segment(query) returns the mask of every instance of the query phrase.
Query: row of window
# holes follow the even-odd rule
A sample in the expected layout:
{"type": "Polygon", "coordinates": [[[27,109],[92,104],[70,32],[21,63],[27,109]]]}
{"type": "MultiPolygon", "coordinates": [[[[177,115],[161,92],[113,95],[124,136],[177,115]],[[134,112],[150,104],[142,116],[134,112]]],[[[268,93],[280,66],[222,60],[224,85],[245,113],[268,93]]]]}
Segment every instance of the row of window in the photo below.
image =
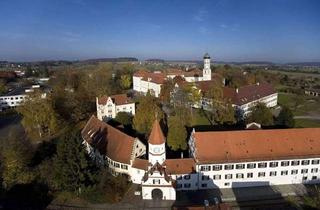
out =
{"type": "Polygon", "coordinates": [[[8,97],[2,98],[0,98],[0,100],[8,100],[6,99],[11,100],[15,100],[13,99],[18,100],[19,98],[22,99],[24,98],[21,96],[19,97],[10,97],[6,98],[8,97]]]}
{"type": "Polygon", "coordinates": [[[122,170],[123,169],[127,170],[128,168],[128,166],[124,164],[120,164],[111,160],[108,159],[108,163],[114,167],[116,168],[120,168],[120,166],[122,170]]]}
{"type": "MultiPolygon", "coordinates": [[[[318,159],[310,161],[311,160],[300,160],[302,161],[296,160],[289,161],[273,162],[269,162],[269,164],[267,162],[254,163],[240,164],[228,164],[224,165],[224,170],[240,169],[245,169],[245,168],[249,169],[260,168],[267,168],[268,166],[268,164],[270,168],[274,168],[279,166],[279,162],[281,167],[293,166],[304,165],[309,165],[311,161],[312,166],[313,165],[316,165],[320,163],[320,160],[318,159]]],[[[206,165],[200,167],[200,171],[218,171],[223,169],[223,166],[221,165],[206,165]]]]}
{"type": "MultiPolygon", "coordinates": [[[[190,188],[191,186],[191,184],[189,183],[184,183],[186,184],[181,185],[183,184],[178,184],[176,185],[177,189],[184,187],[185,188],[190,188]]],[[[207,187],[207,183],[202,183],[201,186],[202,188],[206,188],[207,187]]],[[[302,179],[303,181],[307,181],[308,177],[307,176],[303,176],[302,179]]],[[[311,180],[312,178],[312,180],[316,180],[319,178],[316,176],[312,176],[311,180]]],[[[230,182],[226,182],[225,184],[224,182],[224,186],[230,186],[230,182]]],[[[249,173],[247,174],[251,174],[253,173],[249,173]]]]}
{"type": "MultiPolygon", "coordinates": [[[[244,178],[245,178],[245,174],[243,173],[237,173],[236,175],[235,173],[235,178],[239,179],[244,178]]],[[[280,172],[280,175],[283,176],[289,175],[289,171],[288,170],[284,170],[280,172]]],[[[223,177],[219,174],[215,175],[213,175],[213,180],[219,180],[223,177]]],[[[291,175],[295,175],[299,173],[298,169],[292,169],[290,173],[291,175]]],[[[234,178],[234,175],[232,174],[226,174],[224,178],[226,179],[230,179],[234,178]]],[[[269,174],[270,177],[275,176],[277,176],[277,171],[270,171],[269,174]]],[[[254,173],[251,172],[246,174],[246,178],[253,178],[254,174],[254,173]]],[[[258,172],[258,177],[264,177],[266,176],[266,172],[258,172]]],[[[210,176],[206,175],[203,175],[201,179],[205,181],[210,179],[210,176]]],[[[302,169],[300,170],[301,174],[306,174],[308,173],[308,169],[302,169]]],[[[311,168],[311,173],[316,173],[318,172],[318,168],[313,168],[312,170],[311,168]]]]}

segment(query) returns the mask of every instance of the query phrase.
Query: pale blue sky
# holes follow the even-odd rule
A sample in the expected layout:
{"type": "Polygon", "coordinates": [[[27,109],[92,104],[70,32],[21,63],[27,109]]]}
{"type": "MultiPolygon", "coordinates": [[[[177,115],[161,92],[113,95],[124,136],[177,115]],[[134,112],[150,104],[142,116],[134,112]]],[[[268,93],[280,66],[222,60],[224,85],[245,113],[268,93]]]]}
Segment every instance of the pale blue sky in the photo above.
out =
{"type": "Polygon", "coordinates": [[[13,60],[77,59],[132,56],[140,59],[151,58],[178,59],[200,59],[207,50],[215,60],[236,61],[260,60],[277,62],[308,61],[320,61],[320,1],[314,0],[240,0],[191,1],[181,0],[160,1],[141,0],[137,1],[127,0],[108,1],[103,0],[0,0],[0,60],[13,60]]]}

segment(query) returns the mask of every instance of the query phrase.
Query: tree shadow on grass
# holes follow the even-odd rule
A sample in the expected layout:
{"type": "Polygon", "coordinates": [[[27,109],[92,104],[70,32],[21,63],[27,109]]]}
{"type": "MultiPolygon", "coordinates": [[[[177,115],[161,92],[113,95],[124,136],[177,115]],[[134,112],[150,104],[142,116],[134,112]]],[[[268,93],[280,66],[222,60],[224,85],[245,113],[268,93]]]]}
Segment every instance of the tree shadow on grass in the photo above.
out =
{"type": "Polygon", "coordinates": [[[49,189],[47,185],[36,183],[31,183],[27,184],[19,184],[15,185],[8,190],[4,195],[3,207],[4,209],[13,210],[19,209],[30,210],[39,210],[46,209],[47,205],[51,202],[52,198],[52,197],[49,193],[49,189]]]}

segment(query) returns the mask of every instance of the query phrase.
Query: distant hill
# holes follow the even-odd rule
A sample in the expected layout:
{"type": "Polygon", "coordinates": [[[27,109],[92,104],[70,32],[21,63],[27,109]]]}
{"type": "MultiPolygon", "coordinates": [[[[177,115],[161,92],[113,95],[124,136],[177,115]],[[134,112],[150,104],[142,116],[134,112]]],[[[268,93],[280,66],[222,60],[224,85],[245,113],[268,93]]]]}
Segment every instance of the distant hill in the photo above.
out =
{"type": "Polygon", "coordinates": [[[163,63],[166,61],[163,59],[147,59],[144,61],[148,62],[159,63],[163,63]]]}
{"type": "Polygon", "coordinates": [[[90,63],[103,62],[131,62],[138,61],[138,59],[133,57],[121,57],[117,58],[101,58],[93,59],[81,60],[78,62],[86,62],[90,63]]]}
{"type": "Polygon", "coordinates": [[[295,62],[291,63],[286,63],[285,65],[300,66],[320,66],[320,62],[295,62]]]}

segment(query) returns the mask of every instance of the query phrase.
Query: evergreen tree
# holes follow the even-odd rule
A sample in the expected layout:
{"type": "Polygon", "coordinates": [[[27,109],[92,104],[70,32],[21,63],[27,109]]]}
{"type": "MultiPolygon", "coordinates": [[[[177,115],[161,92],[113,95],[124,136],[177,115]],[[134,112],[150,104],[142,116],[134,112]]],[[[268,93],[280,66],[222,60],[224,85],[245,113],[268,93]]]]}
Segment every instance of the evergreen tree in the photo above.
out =
{"type": "Polygon", "coordinates": [[[157,119],[162,119],[163,115],[163,113],[157,102],[156,98],[150,95],[150,93],[147,93],[147,95],[141,98],[137,107],[136,113],[133,119],[133,123],[134,127],[137,131],[141,133],[148,134],[151,130],[152,124],[156,118],[157,117],[159,118],[157,119]]]}
{"type": "Polygon", "coordinates": [[[253,107],[251,108],[251,112],[248,118],[249,121],[251,122],[255,122],[260,124],[263,126],[269,126],[273,125],[273,116],[271,110],[263,103],[258,103],[253,107]]]}
{"type": "Polygon", "coordinates": [[[167,143],[170,148],[175,151],[180,150],[186,150],[187,148],[187,144],[186,140],[187,136],[187,132],[185,127],[183,123],[178,116],[170,116],[168,122],[168,128],[167,143]]]}
{"type": "Polygon", "coordinates": [[[276,124],[282,127],[290,128],[294,127],[295,123],[292,112],[287,106],[283,106],[276,120],[276,124]]]}
{"type": "Polygon", "coordinates": [[[57,146],[57,153],[53,161],[53,168],[55,176],[54,177],[54,181],[56,185],[61,190],[73,192],[78,192],[79,194],[88,187],[93,186],[96,182],[96,177],[97,169],[88,155],[84,148],[82,144],[82,139],[79,131],[72,131],[65,136],[60,139],[57,146]]]}

